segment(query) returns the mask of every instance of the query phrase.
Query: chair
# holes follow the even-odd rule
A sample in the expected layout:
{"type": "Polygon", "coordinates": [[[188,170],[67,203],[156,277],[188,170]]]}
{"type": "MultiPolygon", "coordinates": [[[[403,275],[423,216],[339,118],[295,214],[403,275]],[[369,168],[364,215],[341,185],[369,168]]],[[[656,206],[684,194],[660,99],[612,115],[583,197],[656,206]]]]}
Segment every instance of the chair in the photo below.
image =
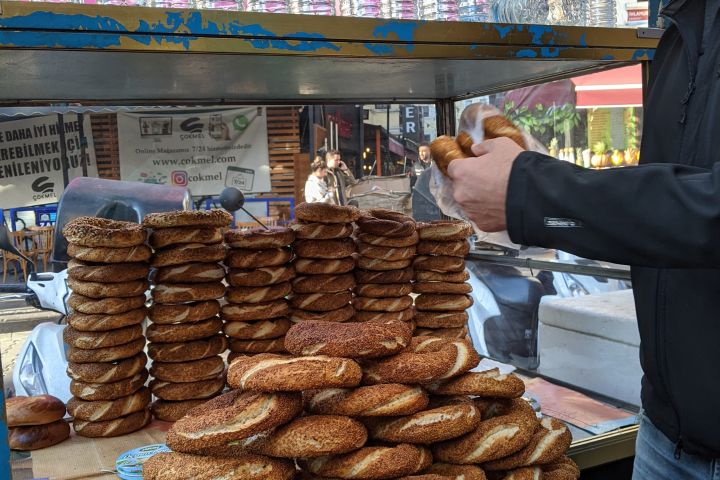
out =
{"type": "Polygon", "coordinates": [[[32,237],[34,244],[34,251],[37,271],[39,271],[38,265],[41,258],[43,262],[43,271],[47,271],[47,263],[52,253],[54,245],[54,227],[50,226],[45,226],[41,227],[31,227],[30,230],[34,232],[34,236],[32,237]]]}
{"type": "MultiPolygon", "coordinates": [[[[26,259],[8,251],[3,251],[3,284],[6,280],[8,267],[11,262],[17,262],[22,270],[23,274],[23,281],[27,281],[28,263],[26,259]]],[[[27,249],[25,246],[25,241],[26,235],[24,231],[18,231],[14,232],[9,232],[10,239],[17,250],[23,253],[33,249],[27,249]]],[[[18,277],[18,269],[17,265],[13,264],[13,268],[16,280],[18,277]]]]}

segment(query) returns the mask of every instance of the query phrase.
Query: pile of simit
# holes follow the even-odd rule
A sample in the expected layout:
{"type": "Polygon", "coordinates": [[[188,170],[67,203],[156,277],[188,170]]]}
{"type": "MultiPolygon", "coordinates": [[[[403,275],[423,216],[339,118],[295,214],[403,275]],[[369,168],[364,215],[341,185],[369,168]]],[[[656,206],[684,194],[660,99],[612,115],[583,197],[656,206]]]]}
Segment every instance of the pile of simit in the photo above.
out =
{"type": "Polygon", "coordinates": [[[471,372],[480,359],[467,340],[431,337],[412,337],[411,329],[405,322],[344,322],[303,321],[295,325],[286,334],[285,347],[292,355],[264,354],[234,359],[228,370],[228,384],[235,389],[191,410],[168,431],[167,444],[174,452],[155,455],[143,465],[146,480],[173,480],[177,478],[265,480],[284,479],[331,479],[482,480],[488,478],[509,479],[576,480],[580,471],[564,454],[572,439],[565,425],[548,417],[539,422],[530,405],[520,398],[525,384],[515,375],[500,375],[497,371],[471,372]]]}
{"type": "Polygon", "coordinates": [[[64,331],[64,340],[69,345],[67,373],[71,379],[70,390],[73,395],[66,408],[74,418],[73,427],[77,434],[89,437],[108,437],[126,434],[140,429],[150,421],[150,391],[144,386],[148,377],[142,323],[146,317],[145,297],[149,268],[147,262],[151,255],[150,248],[146,245],[147,231],[138,224],[90,217],[79,217],[67,223],[62,232],[68,242],[67,252],[71,259],[68,264],[68,286],[73,292],[67,300],[72,312],[67,318],[67,326],[64,331]]]}
{"type": "Polygon", "coordinates": [[[142,222],[145,227],[151,229],[150,244],[154,250],[151,265],[156,268],[152,293],[153,304],[147,313],[152,324],[147,327],[148,353],[153,361],[150,372],[154,378],[150,384],[151,391],[158,399],[152,405],[153,414],[160,420],[173,421],[182,417],[189,409],[222,392],[225,386],[225,363],[221,355],[227,348],[225,337],[219,333],[222,328],[219,299],[225,295],[225,268],[219,263],[225,259],[226,248],[223,242],[223,231],[232,221],[232,216],[225,211],[182,211],[147,214],[142,222]]]}
{"type": "Polygon", "coordinates": [[[295,272],[290,263],[293,254],[289,247],[296,236],[291,229],[274,227],[227,231],[224,238],[230,249],[225,262],[229,269],[226,279],[229,286],[225,299],[229,303],[222,308],[222,318],[224,322],[224,332],[229,338],[230,353],[229,360],[241,355],[261,353],[284,352],[284,336],[290,327],[288,316],[290,311],[286,298],[291,292],[291,281],[295,276],[295,272]]]}

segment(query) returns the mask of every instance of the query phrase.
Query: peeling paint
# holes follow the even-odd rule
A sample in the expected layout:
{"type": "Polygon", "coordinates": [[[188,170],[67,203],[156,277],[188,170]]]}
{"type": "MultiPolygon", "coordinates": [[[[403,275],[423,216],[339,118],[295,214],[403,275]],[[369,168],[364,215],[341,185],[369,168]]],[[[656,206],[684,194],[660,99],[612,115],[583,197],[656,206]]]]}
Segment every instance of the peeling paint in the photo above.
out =
{"type": "Polygon", "coordinates": [[[518,50],[515,54],[516,57],[521,58],[536,58],[538,55],[537,51],[530,49],[521,49],[523,50],[518,50]]]}
{"type": "Polygon", "coordinates": [[[632,59],[633,61],[642,60],[652,60],[654,56],[655,50],[653,49],[637,49],[633,54],[632,59]]]}
{"type": "Polygon", "coordinates": [[[495,28],[500,36],[501,39],[503,39],[513,30],[513,26],[511,25],[504,26],[500,25],[494,25],[495,28]]]}
{"type": "Polygon", "coordinates": [[[416,31],[423,22],[403,22],[393,20],[385,22],[373,30],[372,35],[375,39],[392,40],[393,35],[399,41],[404,42],[408,42],[404,45],[392,45],[381,43],[365,43],[365,48],[378,55],[388,55],[393,53],[396,48],[402,48],[409,53],[415,50],[414,40],[416,31]]]}

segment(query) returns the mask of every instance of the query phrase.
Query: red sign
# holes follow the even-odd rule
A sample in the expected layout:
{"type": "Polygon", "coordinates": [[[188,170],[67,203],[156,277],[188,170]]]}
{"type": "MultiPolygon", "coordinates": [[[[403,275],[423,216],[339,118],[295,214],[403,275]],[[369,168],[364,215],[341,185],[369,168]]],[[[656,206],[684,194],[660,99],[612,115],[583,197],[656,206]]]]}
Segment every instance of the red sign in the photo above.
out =
{"type": "Polygon", "coordinates": [[[338,135],[343,138],[352,138],[352,130],[353,126],[352,122],[343,119],[340,112],[336,112],[335,114],[330,114],[328,117],[330,121],[336,123],[338,126],[338,135]]]}

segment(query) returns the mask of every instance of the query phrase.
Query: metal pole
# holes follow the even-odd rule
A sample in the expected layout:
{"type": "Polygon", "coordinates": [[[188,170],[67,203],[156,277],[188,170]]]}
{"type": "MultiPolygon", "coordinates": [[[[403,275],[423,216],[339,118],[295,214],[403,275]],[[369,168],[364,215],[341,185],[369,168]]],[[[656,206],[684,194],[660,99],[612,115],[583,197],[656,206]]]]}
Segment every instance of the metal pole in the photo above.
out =
{"type": "MultiPolygon", "coordinates": [[[[0,374],[0,387],[2,390],[0,393],[0,479],[11,479],[10,455],[9,436],[7,423],[5,393],[4,382],[2,377],[0,374]]],[[[0,356],[0,370],[2,370],[2,359],[0,356]]]]}
{"type": "Polygon", "coordinates": [[[382,167],[381,144],[381,137],[380,126],[376,130],[376,175],[381,177],[382,173],[382,167]]]}

